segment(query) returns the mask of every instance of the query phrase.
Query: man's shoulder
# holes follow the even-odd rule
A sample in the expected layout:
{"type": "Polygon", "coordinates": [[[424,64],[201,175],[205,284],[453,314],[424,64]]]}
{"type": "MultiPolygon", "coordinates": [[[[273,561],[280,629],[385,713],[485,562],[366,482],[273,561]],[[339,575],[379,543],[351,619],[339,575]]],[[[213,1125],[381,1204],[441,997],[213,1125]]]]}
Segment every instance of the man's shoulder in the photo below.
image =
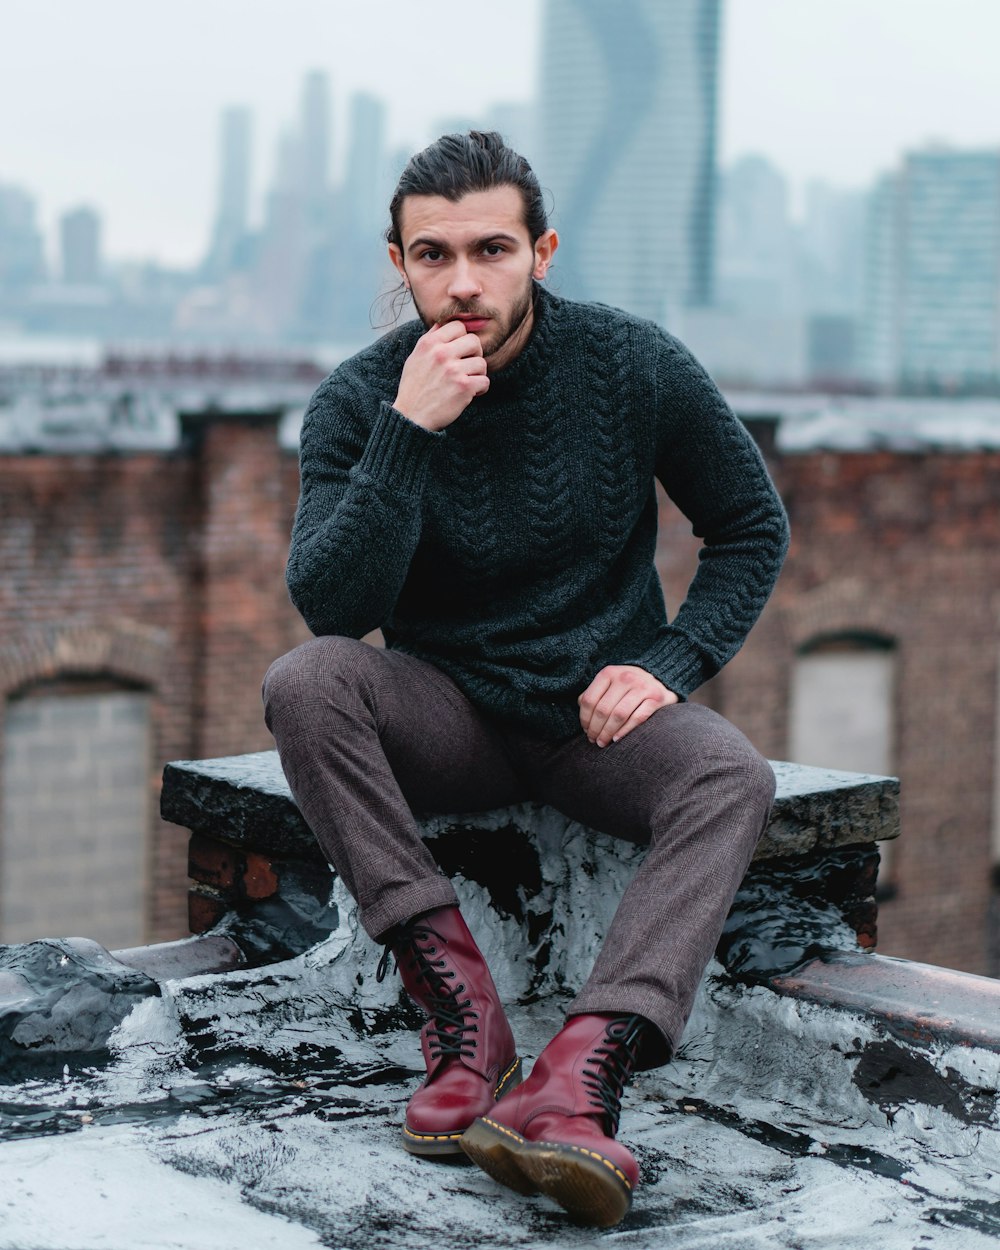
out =
{"type": "Polygon", "coordinates": [[[579,326],[589,332],[603,335],[628,334],[638,341],[651,344],[668,345],[677,341],[655,322],[615,306],[597,301],[581,301],[558,297],[559,312],[564,324],[579,326]]]}
{"type": "Polygon", "coordinates": [[[605,303],[579,301],[557,298],[557,315],[561,325],[577,327],[582,351],[599,343],[600,351],[592,353],[593,359],[634,370],[633,377],[656,377],[659,384],[687,398],[715,392],[715,387],[704,368],[682,341],[656,322],[605,303]]]}
{"type": "Polygon", "coordinates": [[[424,329],[421,321],[414,319],[387,332],[374,342],[356,352],[337,365],[320,386],[319,392],[328,392],[342,388],[383,390],[387,384],[396,384],[406,360],[424,329]]]}

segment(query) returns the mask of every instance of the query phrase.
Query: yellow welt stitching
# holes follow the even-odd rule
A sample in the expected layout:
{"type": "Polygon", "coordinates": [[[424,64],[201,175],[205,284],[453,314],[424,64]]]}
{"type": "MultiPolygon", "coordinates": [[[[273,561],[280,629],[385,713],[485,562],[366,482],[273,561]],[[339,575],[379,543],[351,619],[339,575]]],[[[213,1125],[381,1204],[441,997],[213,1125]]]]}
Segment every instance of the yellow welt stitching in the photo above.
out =
{"type": "Polygon", "coordinates": [[[447,1134],[435,1134],[425,1135],[417,1134],[410,1130],[404,1124],[403,1131],[405,1135],[415,1140],[441,1141],[446,1140],[459,1140],[463,1135],[463,1133],[447,1134]]]}
{"type": "Polygon", "coordinates": [[[495,1101],[500,1092],[517,1068],[520,1060],[516,1057],[514,1061],[498,1081],[495,1087],[495,1101]]]}
{"type": "Polygon", "coordinates": [[[483,1117],[483,1122],[487,1124],[516,1141],[524,1143],[525,1139],[504,1126],[493,1121],[487,1117],[483,1117]]]}
{"type": "Polygon", "coordinates": [[[560,1148],[575,1151],[600,1162],[614,1172],[631,1192],[632,1187],[626,1176],[607,1158],[595,1152],[569,1143],[549,1142],[539,1142],[534,1144],[560,1148]]]}
{"type": "Polygon", "coordinates": [[[615,1173],[631,1192],[632,1187],[626,1176],[607,1158],[593,1151],[567,1143],[547,1142],[530,1142],[502,1125],[495,1122],[484,1116],[482,1121],[516,1141],[529,1146],[553,1147],[574,1151],[599,1161],[615,1173]]]}

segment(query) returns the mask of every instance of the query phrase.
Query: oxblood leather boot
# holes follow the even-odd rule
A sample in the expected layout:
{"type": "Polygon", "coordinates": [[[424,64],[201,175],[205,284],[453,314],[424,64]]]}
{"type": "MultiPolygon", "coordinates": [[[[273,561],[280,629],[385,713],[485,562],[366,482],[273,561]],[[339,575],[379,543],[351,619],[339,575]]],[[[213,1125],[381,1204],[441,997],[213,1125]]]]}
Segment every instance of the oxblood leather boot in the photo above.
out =
{"type": "Polygon", "coordinates": [[[605,1228],[619,1222],[628,1211],[640,1176],[637,1163],[628,1149],[616,1141],[623,1087],[635,1068],[643,1035],[651,1026],[640,1016],[573,1015],[543,1051],[523,1085],[472,1125],[460,1143],[466,1154],[495,1179],[522,1194],[544,1192],[581,1223],[605,1228]]]}
{"type": "Polygon", "coordinates": [[[417,1155],[461,1155],[460,1137],[475,1119],[491,1110],[496,1099],[521,1082],[521,1067],[513,1037],[488,968],[457,906],[437,909],[402,926],[391,937],[376,977],[383,979],[391,949],[407,992],[430,1017],[421,1030],[421,1046],[428,1076],[409,1102],[402,1132],[404,1148],[417,1155]]]}

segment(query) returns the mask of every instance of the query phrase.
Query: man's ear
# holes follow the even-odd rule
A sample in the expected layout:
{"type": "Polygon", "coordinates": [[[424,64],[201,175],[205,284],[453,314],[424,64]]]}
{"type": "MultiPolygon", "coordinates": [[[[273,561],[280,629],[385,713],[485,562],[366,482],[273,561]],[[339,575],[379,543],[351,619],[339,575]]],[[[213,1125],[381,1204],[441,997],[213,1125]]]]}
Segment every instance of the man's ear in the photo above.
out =
{"type": "Polygon", "coordinates": [[[538,280],[543,279],[557,249],[559,242],[557,232],[550,227],[537,239],[534,245],[535,264],[531,275],[538,280]]]}
{"type": "Polygon", "coordinates": [[[409,282],[406,273],[401,248],[395,243],[388,243],[388,254],[390,259],[400,276],[405,287],[409,290],[409,282]]]}

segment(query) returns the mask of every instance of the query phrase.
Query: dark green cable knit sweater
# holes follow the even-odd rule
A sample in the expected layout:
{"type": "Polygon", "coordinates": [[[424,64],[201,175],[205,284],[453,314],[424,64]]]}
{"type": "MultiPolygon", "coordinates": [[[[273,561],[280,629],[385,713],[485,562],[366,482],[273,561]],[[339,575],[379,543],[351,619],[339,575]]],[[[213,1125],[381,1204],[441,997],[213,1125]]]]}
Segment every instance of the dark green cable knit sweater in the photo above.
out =
{"type": "Polygon", "coordinates": [[[444,433],[427,432],[392,409],[401,370],[424,326],[411,321],[342,364],[316,391],[304,420],[301,444],[301,492],[286,573],[291,597],[314,633],[359,637],[381,625],[388,646],[429,661],[448,674],[482,711],[539,736],[557,738],[579,731],[577,697],[605,664],[637,664],[683,697],[715,673],[737,652],[771,592],[788,545],[786,516],[755,445],[700,366],[679,342],[650,323],[603,305],[568,302],[536,286],[535,324],[530,341],[511,365],[490,377],[490,385],[444,433]],[[699,566],[685,601],[669,624],[654,560],[657,514],[654,474],[703,540],[699,566]]]}

